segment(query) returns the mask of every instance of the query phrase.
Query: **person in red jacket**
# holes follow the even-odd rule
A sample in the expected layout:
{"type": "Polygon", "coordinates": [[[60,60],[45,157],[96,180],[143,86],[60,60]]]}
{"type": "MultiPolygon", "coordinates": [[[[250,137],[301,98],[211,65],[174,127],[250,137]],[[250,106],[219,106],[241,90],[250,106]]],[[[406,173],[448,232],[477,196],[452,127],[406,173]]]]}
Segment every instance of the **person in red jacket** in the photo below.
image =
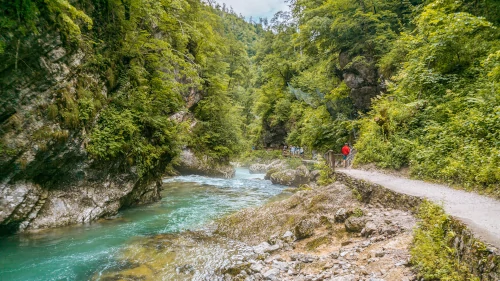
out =
{"type": "Polygon", "coordinates": [[[341,152],[343,155],[344,168],[348,167],[347,166],[347,160],[346,162],[347,157],[350,153],[351,150],[348,144],[349,143],[344,143],[346,144],[342,147],[341,152]]]}

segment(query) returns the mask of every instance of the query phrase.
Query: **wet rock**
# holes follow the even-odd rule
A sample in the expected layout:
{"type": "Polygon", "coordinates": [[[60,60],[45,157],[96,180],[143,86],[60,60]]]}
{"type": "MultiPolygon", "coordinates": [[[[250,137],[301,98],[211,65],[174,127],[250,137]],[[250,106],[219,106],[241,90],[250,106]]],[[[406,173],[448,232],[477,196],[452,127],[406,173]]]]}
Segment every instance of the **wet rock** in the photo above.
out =
{"type": "Polygon", "coordinates": [[[269,168],[269,165],[263,164],[252,164],[249,168],[250,173],[253,174],[259,174],[266,173],[269,168]]]}
{"type": "Polygon", "coordinates": [[[366,219],[363,217],[349,217],[345,222],[345,227],[348,232],[359,232],[364,228],[366,223],[366,219]]]}
{"type": "Polygon", "coordinates": [[[294,231],[295,231],[295,235],[297,239],[302,239],[310,237],[314,234],[314,229],[315,227],[313,223],[309,220],[302,220],[296,225],[294,231]]]}
{"type": "Polygon", "coordinates": [[[308,183],[310,181],[308,168],[303,165],[295,169],[288,169],[283,171],[279,171],[272,173],[269,177],[272,183],[284,185],[289,186],[297,186],[308,183]]]}
{"type": "Polygon", "coordinates": [[[181,152],[179,164],[175,168],[182,174],[192,174],[208,176],[214,177],[229,178],[234,177],[235,173],[235,169],[230,165],[215,165],[206,159],[199,159],[190,149],[186,149],[181,152]]]}

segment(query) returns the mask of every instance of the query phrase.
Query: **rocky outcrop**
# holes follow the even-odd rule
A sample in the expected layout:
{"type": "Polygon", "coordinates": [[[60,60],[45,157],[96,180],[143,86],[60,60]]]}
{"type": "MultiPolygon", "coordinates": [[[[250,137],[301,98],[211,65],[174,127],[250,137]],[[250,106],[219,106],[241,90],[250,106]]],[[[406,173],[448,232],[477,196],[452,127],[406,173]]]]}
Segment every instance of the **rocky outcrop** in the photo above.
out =
{"type": "Polygon", "coordinates": [[[269,170],[265,178],[270,180],[275,184],[279,184],[289,186],[298,186],[309,183],[311,181],[310,174],[307,168],[303,165],[295,169],[288,169],[281,171],[274,169],[269,170]]]}
{"type": "Polygon", "coordinates": [[[230,178],[234,177],[235,173],[235,169],[230,165],[217,165],[213,163],[207,159],[201,159],[195,155],[192,151],[188,149],[184,149],[181,153],[180,157],[180,161],[176,168],[181,174],[193,174],[214,177],[230,178]]]}
{"type": "Polygon", "coordinates": [[[13,184],[0,184],[0,204],[3,208],[0,212],[1,232],[8,233],[20,230],[30,230],[64,226],[77,223],[86,223],[102,217],[115,215],[121,207],[153,202],[161,198],[160,193],[161,185],[157,183],[147,185],[124,178],[120,180],[95,182],[82,181],[77,185],[69,187],[63,190],[48,190],[30,182],[20,182],[13,184]]]}
{"type": "Polygon", "coordinates": [[[270,170],[275,170],[284,169],[286,168],[286,164],[281,160],[276,160],[268,164],[256,163],[258,164],[253,164],[249,167],[250,173],[255,174],[261,174],[266,173],[270,170]]]}
{"type": "Polygon", "coordinates": [[[351,89],[350,97],[354,103],[355,108],[362,111],[365,111],[369,109],[371,104],[371,99],[375,97],[385,90],[385,86],[383,81],[380,81],[378,69],[376,66],[376,62],[365,57],[360,56],[353,59],[351,59],[347,53],[343,52],[339,54],[339,60],[342,76],[346,85],[351,89]]]}
{"type": "MultiPolygon", "coordinates": [[[[93,220],[114,215],[122,208],[155,201],[160,199],[160,186],[156,182],[159,175],[139,175],[136,168],[130,165],[124,157],[110,161],[97,161],[89,156],[86,150],[89,140],[88,133],[99,117],[99,112],[89,115],[84,127],[77,110],[83,110],[76,97],[80,95],[92,95],[90,100],[106,102],[111,84],[107,78],[86,70],[85,65],[89,61],[85,51],[67,47],[56,30],[37,36],[24,37],[19,42],[18,57],[12,56],[12,50],[8,45],[5,53],[0,54],[0,153],[0,234],[8,234],[18,231],[37,229],[89,222],[93,220]],[[77,108],[74,112],[67,108],[77,108]]],[[[197,92],[190,92],[190,98],[196,100],[197,92]]]]}

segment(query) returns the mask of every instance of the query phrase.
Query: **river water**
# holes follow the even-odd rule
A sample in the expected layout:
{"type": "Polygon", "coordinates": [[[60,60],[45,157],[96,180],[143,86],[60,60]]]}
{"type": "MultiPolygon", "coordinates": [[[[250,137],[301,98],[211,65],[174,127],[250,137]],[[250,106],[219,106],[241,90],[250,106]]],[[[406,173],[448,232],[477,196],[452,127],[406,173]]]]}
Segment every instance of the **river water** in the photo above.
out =
{"type": "MultiPolygon", "coordinates": [[[[162,237],[188,230],[197,230],[217,218],[244,208],[261,205],[279,197],[285,187],[264,180],[262,174],[249,174],[247,169],[238,168],[234,179],[219,179],[196,176],[182,176],[169,179],[164,181],[163,199],[156,203],[122,211],[114,219],[97,221],[91,224],[47,230],[29,234],[20,234],[5,238],[0,238],[0,281],[15,280],[81,280],[98,279],[107,271],[122,266],[122,256],[136,244],[140,244],[154,237],[162,237]]],[[[168,241],[174,241],[180,241],[178,237],[168,241]]]]}

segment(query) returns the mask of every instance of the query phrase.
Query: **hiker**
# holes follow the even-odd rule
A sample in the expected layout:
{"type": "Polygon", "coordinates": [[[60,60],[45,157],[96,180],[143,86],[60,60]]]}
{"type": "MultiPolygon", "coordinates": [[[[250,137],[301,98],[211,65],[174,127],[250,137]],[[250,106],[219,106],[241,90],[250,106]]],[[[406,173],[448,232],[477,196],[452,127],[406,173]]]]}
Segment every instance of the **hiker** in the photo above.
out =
{"type": "Polygon", "coordinates": [[[344,168],[347,168],[347,158],[350,153],[351,150],[348,144],[349,143],[344,143],[346,144],[342,147],[341,152],[343,155],[344,168]]]}

